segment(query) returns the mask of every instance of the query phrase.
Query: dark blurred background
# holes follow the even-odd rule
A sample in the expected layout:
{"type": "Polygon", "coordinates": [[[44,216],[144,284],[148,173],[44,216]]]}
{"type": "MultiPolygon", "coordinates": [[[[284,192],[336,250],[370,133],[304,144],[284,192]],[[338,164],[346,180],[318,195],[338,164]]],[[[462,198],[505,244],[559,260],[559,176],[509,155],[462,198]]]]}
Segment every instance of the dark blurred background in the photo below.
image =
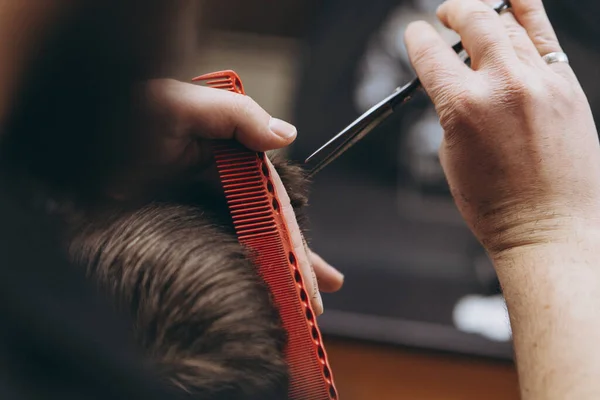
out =
{"type": "MultiPolygon", "coordinates": [[[[340,293],[324,297],[326,311],[319,323],[329,339],[332,360],[344,399],[392,399],[406,395],[422,399],[517,398],[516,377],[513,370],[510,327],[498,281],[484,252],[463,223],[452,202],[436,154],[443,134],[429,100],[421,95],[370,136],[316,176],[311,194],[312,247],[346,275],[346,285],[340,293]],[[356,379],[366,375],[380,391],[377,397],[356,379]]],[[[435,10],[441,0],[386,0],[355,2],[336,0],[232,0],[207,3],[202,12],[203,25],[211,28],[200,36],[201,52],[181,69],[181,78],[220,69],[235,69],[242,77],[248,94],[274,115],[296,124],[300,135],[288,155],[299,163],[364,111],[414,76],[403,43],[403,31],[409,22],[422,18],[437,26],[450,43],[458,40],[454,33],[446,30],[435,20],[435,10]]],[[[592,1],[546,0],[545,5],[592,105],[596,118],[600,115],[600,28],[593,16],[600,15],[600,3],[592,1]]]]}

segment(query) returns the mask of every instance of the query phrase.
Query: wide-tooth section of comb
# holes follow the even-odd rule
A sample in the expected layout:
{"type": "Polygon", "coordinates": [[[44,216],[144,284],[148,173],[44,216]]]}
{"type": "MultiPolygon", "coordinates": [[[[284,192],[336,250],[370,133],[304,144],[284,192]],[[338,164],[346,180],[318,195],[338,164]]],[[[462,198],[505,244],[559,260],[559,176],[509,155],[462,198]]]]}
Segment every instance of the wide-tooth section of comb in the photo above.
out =
{"type": "MultiPolygon", "coordinates": [[[[318,325],[297,261],[286,223],[280,211],[280,203],[271,178],[273,171],[266,162],[265,154],[251,151],[234,141],[211,141],[212,149],[239,242],[247,248],[259,273],[269,288],[281,316],[283,326],[288,335],[286,358],[290,371],[290,380],[289,400],[337,400],[338,396],[318,325]]],[[[234,71],[223,71],[199,76],[195,81],[207,81],[226,90],[244,94],[241,81],[234,71]]]]}

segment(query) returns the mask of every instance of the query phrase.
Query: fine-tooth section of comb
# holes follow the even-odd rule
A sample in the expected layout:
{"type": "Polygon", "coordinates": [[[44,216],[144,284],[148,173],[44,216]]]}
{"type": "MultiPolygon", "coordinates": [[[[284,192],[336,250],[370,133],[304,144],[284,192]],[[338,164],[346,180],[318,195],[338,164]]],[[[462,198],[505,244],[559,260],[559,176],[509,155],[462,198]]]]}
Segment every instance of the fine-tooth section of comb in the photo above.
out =
{"type": "MultiPolygon", "coordinates": [[[[338,396],[318,325],[299,267],[286,222],[280,211],[280,203],[271,178],[273,173],[264,153],[253,152],[233,140],[213,140],[211,144],[218,171],[239,242],[247,248],[261,276],[268,286],[281,316],[283,326],[289,336],[285,354],[290,372],[289,400],[338,400],[338,396]]],[[[245,94],[240,79],[235,72],[229,70],[198,76],[194,81],[205,82],[208,86],[245,94]]]]}

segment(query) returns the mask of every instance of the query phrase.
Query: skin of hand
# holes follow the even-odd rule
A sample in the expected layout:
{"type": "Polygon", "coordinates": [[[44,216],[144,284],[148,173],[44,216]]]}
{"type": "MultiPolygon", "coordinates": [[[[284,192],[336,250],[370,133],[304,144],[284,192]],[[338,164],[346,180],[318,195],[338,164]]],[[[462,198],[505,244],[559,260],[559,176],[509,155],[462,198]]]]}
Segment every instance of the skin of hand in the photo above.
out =
{"type": "Polygon", "coordinates": [[[467,67],[429,25],[415,22],[406,32],[406,40],[412,62],[435,106],[446,134],[440,150],[440,158],[456,203],[467,223],[492,255],[499,255],[512,248],[544,242],[562,235],[560,228],[570,230],[572,224],[587,222],[594,226],[598,225],[600,190],[600,154],[596,129],[588,102],[570,66],[566,63],[546,64],[540,56],[561,49],[539,0],[513,1],[514,13],[495,14],[490,6],[479,0],[449,0],[440,7],[439,16],[443,23],[460,34],[464,45],[472,60],[472,70],[467,67]]]}
{"type": "MultiPolygon", "coordinates": [[[[111,189],[111,197],[124,198],[147,195],[148,190],[161,186],[163,182],[170,182],[207,168],[213,162],[206,141],[212,139],[235,139],[253,151],[266,151],[281,148],[290,144],[297,135],[296,128],[288,123],[272,117],[248,96],[167,79],[145,81],[138,87],[140,111],[137,119],[142,124],[133,130],[135,147],[131,154],[131,162],[127,168],[127,173],[121,173],[111,189]]],[[[274,170],[274,182],[282,202],[281,207],[294,243],[307,290],[311,295],[313,309],[319,316],[324,311],[320,291],[331,292],[339,290],[344,282],[342,274],[305,246],[290,200],[277,174],[274,170]]]]}
{"type": "Polygon", "coordinates": [[[407,30],[405,38],[413,66],[436,107],[445,135],[440,151],[440,158],[456,203],[468,225],[487,250],[493,261],[502,285],[511,320],[515,350],[523,399],[600,398],[600,387],[596,378],[600,372],[600,356],[594,355],[600,330],[600,268],[600,151],[597,132],[589,105],[573,71],[567,63],[546,64],[541,56],[562,50],[540,0],[511,0],[512,10],[498,16],[488,3],[479,0],[448,0],[438,8],[438,16],[445,25],[458,33],[472,60],[472,69],[466,66],[429,24],[414,22],[407,30]]]}

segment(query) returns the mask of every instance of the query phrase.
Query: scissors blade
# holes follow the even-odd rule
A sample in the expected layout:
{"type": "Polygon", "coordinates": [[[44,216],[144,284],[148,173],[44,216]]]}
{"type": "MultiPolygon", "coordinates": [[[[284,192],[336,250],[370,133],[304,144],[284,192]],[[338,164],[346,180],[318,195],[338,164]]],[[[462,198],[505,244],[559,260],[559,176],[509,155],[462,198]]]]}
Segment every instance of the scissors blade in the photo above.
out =
{"type": "Polygon", "coordinates": [[[419,81],[416,79],[406,85],[398,88],[390,95],[364,113],[307,158],[304,163],[310,163],[317,159],[319,159],[309,173],[309,177],[311,177],[348,150],[353,145],[363,138],[392,114],[396,106],[409,100],[412,95],[420,85],[419,81]]]}
{"type": "Polygon", "coordinates": [[[384,120],[394,112],[390,105],[385,105],[369,114],[367,118],[355,121],[352,126],[347,128],[320,148],[307,159],[305,163],[308,163],[322,154],[321,160],[310,170],[309,177],[311,177],[333,161],[341,155],[357,142],[361,140],[384,120]]]}

